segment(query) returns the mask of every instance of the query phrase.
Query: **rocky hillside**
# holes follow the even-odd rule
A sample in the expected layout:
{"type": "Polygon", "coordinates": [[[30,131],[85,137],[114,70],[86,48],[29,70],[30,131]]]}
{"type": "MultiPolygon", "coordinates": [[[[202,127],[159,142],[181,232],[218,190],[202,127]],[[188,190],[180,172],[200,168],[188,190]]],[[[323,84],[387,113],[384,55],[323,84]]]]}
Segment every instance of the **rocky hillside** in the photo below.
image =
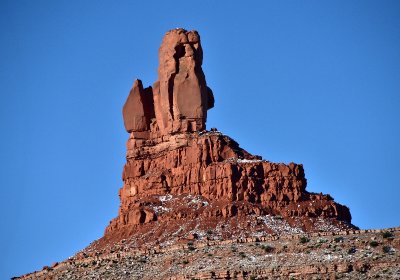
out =
{"type": "MultiPolygon", "coordinates": [[[[104,255],[90,256],[86,254],[80,254],[61,263],[55,263],[50,267],[46,267],[41,271],[27,275],[17,279],[156,279],[297,279],[400,279],[400,228],[364,231],[354,230],[331,233],[293,234],[284,236],[270,235],[266,237],[215,241],[189,241],[183,245],[143,250],[131,249],[126,241],[122,240],[114,251],[104,255]]],[[[214,235],[211,231],[207,235],[214,235]]]]}
{"type": "Polygon", "coordinates": [[[122,174],[123,186],[119,192],[121,202],[118,214],[109,224],[103,237],[91,244],[71,259],[35,274],[27,275],[24,279],[214,279],[248,278],[259,279],[293,276],[306,278],[311,275],[344,275],[351,278],[358,273],[369,271],[374,275],[384,268],[394,275],[398,275],[398,247],[397,230],[392,230],[390,238],[383,239],[378,233],[360,232],[352,225],[349,208],[334,201],[330,195],[308,192],[303,165],[294,163],[274,163],[263,159],[244,150],[231,138],[215,129],[206,130],[207,111],[214,106],[214,94],[207,84],[202,68],[203,53],[199,34],[195,31],[175,29],[166,33],[159,51],[158,80],[150,87],[144,88],[140,80],[135,81],[123,109],[124,124],[129,136],[127,143],[126,163],[122,174]],[[337,233],[345,236],[338,241],[335,237],[337,233]],[[369,243],[376,242],[376,246],[369,243]]]}

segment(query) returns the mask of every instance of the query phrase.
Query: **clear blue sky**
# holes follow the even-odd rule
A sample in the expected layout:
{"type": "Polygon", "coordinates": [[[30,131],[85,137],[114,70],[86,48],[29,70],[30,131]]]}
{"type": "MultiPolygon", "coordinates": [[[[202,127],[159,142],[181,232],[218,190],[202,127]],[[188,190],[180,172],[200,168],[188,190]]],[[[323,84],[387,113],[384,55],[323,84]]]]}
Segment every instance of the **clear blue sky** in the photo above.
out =
{"type": "Polygon", "coordinates": [[[204,72],[216,98],[216,107],[209,112],[208,128],[216,127],[239,142],[242,147],[271,161],[304,163],[309,191],[329,193],[339,202],[350,207],[354,224],[362,228],[378,228],[399,226],[400,88],[400,1],[394,1],[71,1],[4,1],[0,1],[0,152],[1,156],[0,181],[1,192],[0,279],[39,269],[56,261],[61,261],[101,236],[108,222],[117,215],[119,201],[117,193],[122,184],[121,176],[128,133],[124,131],[121,110],[134,79],[139,77],[147,87],[157,79],[157,52],[164,32],[175,27],[198,30],[201,34],[204,52],[204,72]]]}

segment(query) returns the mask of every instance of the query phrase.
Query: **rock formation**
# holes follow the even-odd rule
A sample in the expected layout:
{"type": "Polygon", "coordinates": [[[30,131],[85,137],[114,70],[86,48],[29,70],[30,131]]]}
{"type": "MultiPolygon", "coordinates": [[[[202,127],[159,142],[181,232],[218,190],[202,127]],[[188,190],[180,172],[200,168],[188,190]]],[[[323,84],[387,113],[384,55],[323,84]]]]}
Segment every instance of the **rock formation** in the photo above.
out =
{"type": "Polygon", "coordinates": [[[166,33],[159,51],[158,81],[154,83],[153,88],[149,87],[144,90],[140,80],[136,80],[124,106],[123,113],[126,130],[136,137],[147,139],[178,132],[191,132],[204,130],[207,116],[207,110],[214,106],[214,98],[211,89],[207,87],[205,77],[201,67],[203,56],[199,34],[195,31],[187,31],[183,29],[176,29],[166,33]]]}
{"type": "Polygon", "coordinates": [[[399,278],[400,227],[383,231],[370,230],[359,231],[352,225],[349,209],[337,203],[328,195],[307,192],[304,170],[301,164],[272,163],[245,151],[234,140],[215,129],[205,130],[207,111],[214,106],[213,92],[207,87],[202,68],[202,51],[198,32],[175,29],[166,34],[159,51],[160,61],[158,80],[152,87],[144,88],[140,80],[136,80],[123,108],[124,123],[129,135],[126,158],[122,178],[124,183],[119,192],[121,203],[118,215],[106,229],[104,236],[68,260],[45,267],[40,271],[25,275],[17,279],[271,279],[342,279],[399,278]]]}
{"type": "MultiPolygon", "coordinates": [[[[159,50],[158,80],[152,87],[144,88],[140,80],[136,80],[123,109],[125,128],[130,134],[127,144],[127,160],[123,173],[124,184],[119,193],[121,201],[118,217],[111,221],[102,240],[104,244],[123,238],[133,237],[137,234],[145,234],[158,228],[160,233],[148,241],[161,242],[169,236],[162,238],[160,232],[172,232],[182,225],[185,229],[179,237],[196,234],[193,228],[216,227],[221,220],[228,224],[233,218],[235,225],[223,234],[227,237],[240,233],[240,223],[268,215],[279,215],[293,227],[306,231],[320,230],[316,225],[316,220],[323,219],[336,226],[347,227],[351,226],[351,216],[348,208],[334,202],[329,195],[311,194],[306,191],[306,181],[302,164],[285,164],[266,161],[245,151],[232,139],[214,129],[206,132],[205,127],[208,109],[214,107],[214,96],[207,84],[201,67],[203,55],[199,34],[195,31],[187,31],[183,29],[175,29],[166,33],[159,50]],[[188,207],[188,196],[202,203],[195,209],[188,207]],[[196,224],[190,225],[186,222],[196,220],[196,224]],[[167,197],[176,201],[173,203],[166,201],[167,197]]],[[[268,227],[262,223],[254,230],[269,232],[268,227]]]]}

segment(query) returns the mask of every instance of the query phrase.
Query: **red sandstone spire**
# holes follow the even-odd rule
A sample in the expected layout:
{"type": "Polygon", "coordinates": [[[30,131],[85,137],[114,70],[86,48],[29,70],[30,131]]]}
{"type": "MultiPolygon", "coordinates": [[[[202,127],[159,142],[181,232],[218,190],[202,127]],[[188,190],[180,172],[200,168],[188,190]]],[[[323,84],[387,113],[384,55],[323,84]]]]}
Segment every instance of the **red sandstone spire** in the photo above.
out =
{"type": "Polygon", "coordinates": [[[200,237],[206,228],[220,228],[218,234],[226,238],[232,238],[236,236],[273,233],[281,234],[281,228],[266,222],[271,215],[281,216],[288,232],[318,231],[324,228],[339,229],[352,228],[349,209],[337,203],[328,195],[310,193],[306,191],[307,182],[302,165],[293,163],[287,164],[270,162],[250,154],[239,146],[234,140],[216,130],[204,131],[208,108],[213,108],[214,100],[212,92],[207,86],[202,67],[202,50],[198,32],[175,29],[166,33],[159,51],[158,79],[152,87],[144,88],[139,80],[135,81],[123,109],[125,127],[130,134],[127,144],[126,162],[123,173],[124,184],[119,193],[121,203],[118,216],[112,220],[99,244],[107,245],[123,238],[129,238],[138,246],[151,246],[155,244],[169,244],[186,238],[195,231],[200,237]]]}
{"type": "Polygon", "coordinates": [[[197,31],[187,31],[181,28],[172,30],[166,33],[159,50],[159,57],[158,80],[154,83],[153,88],[149,87],[144,90],[139,80],[135,81],[134,85],[124,106],[123,112],[125,127],[128,132],[132,132],[138,137],[142,137],[146,134],[136,132],[152,131],[154,134],[157,130],[161,135],[170,133],[192,131],[200,131],[205,129],[205,124],[207,116],[207,110],[214,106],[214,98],[211,89],[207,87],[205,77],[202,68],[202,61],[203,55],[200,41],[200,37],[197,31]]]}

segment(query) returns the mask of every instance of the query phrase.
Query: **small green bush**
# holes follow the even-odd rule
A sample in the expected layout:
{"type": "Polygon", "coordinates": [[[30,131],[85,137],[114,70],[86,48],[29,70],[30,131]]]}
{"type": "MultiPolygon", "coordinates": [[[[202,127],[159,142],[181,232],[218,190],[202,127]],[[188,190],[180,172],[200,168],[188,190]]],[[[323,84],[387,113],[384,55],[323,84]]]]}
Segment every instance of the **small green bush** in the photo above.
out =
{"type": "Polygon", "coordinates": [[[392,249],[391,248],[390,246],[384,246],[382,249],[384,253],[390,253],[392,249]]]}
{"type": "Polygon", "coordinates": [[[265,252],[269,253],[274,251],[274,247],[271,247],[273,246],[266,244],[268,245],[262,245],[261,247],[265,252]]]}
{"type": "Polygon", "coordinates": [[[378,242],[373,240],[374,241],[372,241],[368,244],[372,247],[376,247],[380,244],[378,242]]]}
{"type": "Polygon", "coordinates": [[[243,258],[247,257],[245,256],[247,255],[243,252],[239,252],[239,255],[243,258]]]}
{"type": "Polygon", "coordinates": [[[352,247],[348,249],[348,254],[354,254],[356,252],[356,248],[354,247],[352,247]]]}
{"type": "Polygon", "coordinates": [[[392,238],[394,236],[392,232],[386,231],[382,233],[383,238],[392,238]]]}
{"type": "Polygon", "coordinates": [[[190,251],[194,251],[196,248],[194,246],[190,246],[188,248],[190,251]]]}
{"type": "Polygon", "coordinates": [[[304,244],[310,241],[310,239],[308,237],[304,236],[301,237],[299,242],[302,244],[304,244]]]}
{"type": "Polygon", "coordinates": [[[334,240],[336,242],[343,242],[344,240],[344,238],[340,236],[339,237],[335,237],[334,240]]]}

